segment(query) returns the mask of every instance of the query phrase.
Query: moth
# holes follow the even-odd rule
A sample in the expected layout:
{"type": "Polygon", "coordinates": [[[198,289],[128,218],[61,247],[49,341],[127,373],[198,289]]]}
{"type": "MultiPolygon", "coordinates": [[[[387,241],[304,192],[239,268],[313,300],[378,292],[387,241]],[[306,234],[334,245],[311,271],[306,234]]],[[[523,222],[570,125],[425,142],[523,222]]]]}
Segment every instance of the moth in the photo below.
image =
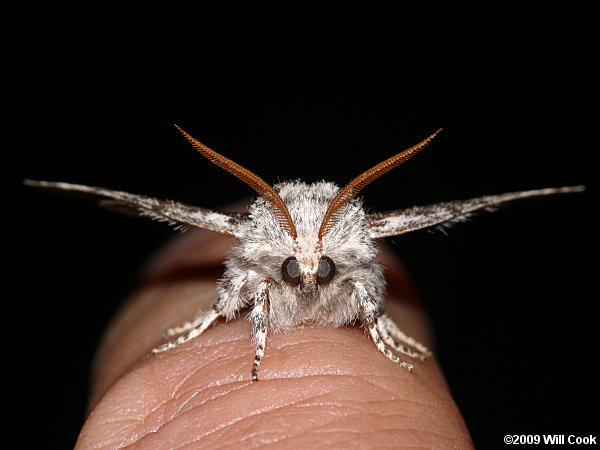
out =
{"type": "Polygon", "coordinates": [[[360,322],[380,352],[392,361],[410,371],[414,366],[400,358],[396,353],[423,360],[432,354],[427,347],[403,332],[384,311],[385,282],[382,266],[376,262],[375,240],[440,225],[460,221],[477,211],[485,210],[513,200],[553,194],[579,192],[584,188],[580,186],[542,189],[501,194],[415,207],[384,213],[367,214],[357,194],[370,183],[415,155],[439,133],[440,129],[419,143],[390,157],[357,176],[342,188],[331,182],[324,181],[308,184],[298,180],[278,183],[272,186],[251,171],[206,146],[176,125],[185,138],[205,157],[249,185],[258,195],[246,214],[219,212],[167,200],[163,200],[117,191],[68,183],[25,180],[28,185],[65,191],[75,191],[106,199],[120,208],[129,208],[142,215],[180,225],[202,228],[236,237],[238,241],[226,259],[224,275],[217,283],[217,298],[211,310],[199,313],[193,320],[166,331],[165,335],[172,339],[152,351],[158,353],[174,348],[199,336],[220,317],[230,320],[247,308],[256,350],[251,372],[252,380],[257,382],[259,366],[264,355],[268,333],[284,331],[299,324],[310,323],[335,327],[360,322]]]}

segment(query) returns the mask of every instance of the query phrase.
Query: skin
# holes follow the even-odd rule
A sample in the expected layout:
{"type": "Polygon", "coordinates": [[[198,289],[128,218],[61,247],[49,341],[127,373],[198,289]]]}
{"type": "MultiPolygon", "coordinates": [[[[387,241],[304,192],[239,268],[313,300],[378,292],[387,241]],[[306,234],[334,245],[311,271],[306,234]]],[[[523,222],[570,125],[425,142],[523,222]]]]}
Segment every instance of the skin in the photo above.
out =
{"type": "MultiPolygon", "coordinates": [[[[215,300],[215,282],[223,271],[222,263],[235,239],[198,229],[177,239],[151,261],[144,273],[142,284],[126,303],[107,332],[95,362],[90,414],[81,431],[76,448],[223,448],[304,448],[379,448],[402,447],[444,448],[473,448],[470,437],[434,356],[425,361],[411,360],[416,366],[411,374],[382,355],[359,325],[336,328],[306,325],[278,334],[269,334],[258,382],[252,384],[250,374],[255,348],[250,339],[251,328],[244,316],[228,323],[221,320],[198,338],[162,354],[152,356],[150,349],[163,342],[162,331],[188,320],[200,309],[207,310],[215,300]]],[[[398,262],[383,249],[381,260],[385,266],[388,283],[386,310],[404,331],[431,346],[427,321],[410,282],[398,262]]]]}

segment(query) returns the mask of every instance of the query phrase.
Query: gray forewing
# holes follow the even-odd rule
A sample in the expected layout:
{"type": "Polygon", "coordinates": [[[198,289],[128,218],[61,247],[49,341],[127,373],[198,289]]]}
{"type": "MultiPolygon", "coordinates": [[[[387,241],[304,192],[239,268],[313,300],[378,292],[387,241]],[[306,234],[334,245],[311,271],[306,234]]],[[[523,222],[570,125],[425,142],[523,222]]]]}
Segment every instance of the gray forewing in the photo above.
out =
{"type": "Polygon", "coordinates": [[[466,200],[461,200],[416,207],[384,213],[371,214],[366,217],[372,239],[397,235],[425,228],[450,222],[463,220],[471,214],[479,210],[491,209],[500,204],[510,201],[530,197],[556,194],[580,192],[584,190],[584,186],[550,188],[517,192],[488,196],[466,200]]]}
{"type": "Polygon", "coordinates": [[[81,193],[100,198],[109,208],[127,212],[136,212],[140,215],[159,220],[202,228],[221,233],[235,235],[239,223],[243,215],[236,213],[225,213],[192,206],[168,200],[164,200],[96,187],[59,182],[25,180],[25,184],[36,187],[81,193]]]}

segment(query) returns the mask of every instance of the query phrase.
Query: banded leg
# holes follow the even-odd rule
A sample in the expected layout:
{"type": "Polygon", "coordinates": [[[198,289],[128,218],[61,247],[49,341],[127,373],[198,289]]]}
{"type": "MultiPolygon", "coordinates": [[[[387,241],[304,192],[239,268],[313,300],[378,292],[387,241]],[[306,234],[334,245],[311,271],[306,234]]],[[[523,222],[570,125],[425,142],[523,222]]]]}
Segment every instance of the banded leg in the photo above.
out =
{"type": "Polygon", "coordinates": [[[387,328],[383,326],[379,316],[376,326],[384,343],[389,346],[396,351],[407,355],[413,358],[417,358],[421,360],[426,359],[428,355],[412,349],[408,347],[397,342],[390,334],[387,328]]]}
{"type": "Polygon", "coordinates": [[[370,335],[372,339],[376,345],[379,351],[383,353],[386,356],[392,361],[407,369],[409,372],[413,370],[413,365],[405,362],[391,352],[382,339],[380,334],[378,328],[375,323],[367,324],[370,335]]]}
{"type": "Polygon", "coordinates": [[[170,338],[173,337],[178,336],[186,332],[199,326],[204,322],[206,315],[207,314],[203,313],[191,321],[186,322],[177,326],[168,329],[164,332],[165,336],[170,338]]]}
{"type": "Polygon", "coordinates": [[[219,297],[213,306],[211,313],[204,313],[200,314],[193,320],[172,328],[166,330],[165,335],[170,338],[180,335],[191,330],[191,334],[184,341],[175,344],[175,346],[199,335],[217,318],[210,316],[212,312],[216,311],[222,316],[229,320],[235,316],[237,311],[242,308],[245,302],[243,298],[240,294],[247,280],[246,273],[229,273],[232,271],[226,271],[227,277],[220,281],[218,285],[219,297]],[[209,319],[208,323],[204,322],[209,319]],[[198,330],[199,332],[193,330],[198,330]]]}
{"type": "Polygon", "coordinates": [[[431,356],[432,352],[425,346],[419,342],[415,339],[409,336],[402,332],[393,320],[383,313],[378,319],[378,324],[381,328],[385,328],[389,334],[394,340],[402,342],[414,348],[419,352],[425,355],[426,357],[431,356]]]}
{"type": "Polygon", "coordinates": [[[270,278],[261,282],[255,296],[254,306],[250,314],[250,318],[252,326],[253,337],[256,343],[256,352],[253,364],[252,372],[252,382],[258,381],[258,370],[265,351],[268,328],[270,304],[269,295],[269,290],[276,282],[270,278]]]}
{"type": "Polygon", "coordinates": [[[378,350],[395,363],[410,371],[413,369],[413,365],[405,362],[391,352],[382,338],[380,331],[377,326],[377,320],[382,314],[382,306],[380,302],[375,301],[363,284],[359,282],[355,282],[353,295],[355,300],[358,304],[363,324],[369,333],[378,350]]]}
{"type": "Polygon", "coordinates": [[[153,353],[160,353],[180,345],[188,341],[197,337],[203,333],[217,318],[221,316],[221,311],[213,308],[212,310],[200,316],[193,321],[185,323],[179,327],[176,327],[170,330],[177,330],[181,329],[183,333],[187,330],[190,330],[177,338],[157,347],[152,350],[153,353]]]}

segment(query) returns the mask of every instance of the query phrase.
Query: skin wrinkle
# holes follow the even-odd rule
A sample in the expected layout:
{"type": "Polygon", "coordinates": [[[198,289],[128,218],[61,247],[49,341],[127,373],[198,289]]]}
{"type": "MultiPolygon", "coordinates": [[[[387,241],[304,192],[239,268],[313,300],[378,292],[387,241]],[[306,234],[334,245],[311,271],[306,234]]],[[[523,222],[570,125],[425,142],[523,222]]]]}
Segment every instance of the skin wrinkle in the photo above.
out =
{"type": "MultiPolygon", "coordinates": [[[[286,407],[292,406],[298,402],[304,401],[304,399],[300,400],[294,400],[280,405],[275,407],[270,407],[268,406],[262,409],[260,409],[252,414],[246,417],[226,423],[219,427],[214,430],[207,432],[203,435],[204,438],[222,429],[236,424],[255,417],[259,420],[263,420],[264,416],[279,410],[286,407]]],[[[195,408],[188,410],[184,414],[192,413],[195,408]]],[[[317,397],[323,394],[320,394],[312,397],[317,397]]]]}
{"type": "MultiPolygon", "coordinates": [[[[382,414],[377,411],[370,411],[366,414],[377,419],[388,419],[398,417],[403,418],[417,419],[419,420],[423,417],[419,416],[412,416],[404,414],[382,414]]],[[[361,423],[364,419],[364,414],[358,413],[341,417],[337,421],[338,422],[344,422],[355,417],[362,419],[356,423],[361,423]]],[[[339,431],[344,432],[350,430],[357,430],[357,426],[352,426],[347,428],[345,428],[338,430],[325,428],[322,432],[326,432],[330,431],[334,432],[339,431]]],[[[407,428],[403,428],[403,431],[429,432],[429,430],[417,428],[413,429],[407,428]]],[[[320,427],[312,428],[311,431],[320,432],[320,429],[325,427],[320,425],[320,427]]],[[[325,425],[331,426],[331,424],[336,422],[334,419],[334,421],[328,423],[325,425]]],[[[361,432],[374,432],[364,430],[361,432]]],[[[438,433],[440,436],[442,435],[438,433]]]]}
{"type": "MultiPolygon", "coordinates": [[[[238,385],[236,388],[232,388],[222,392],[218,392],[218,393],[202,399],[200,403],[195,406],[203,406],[208,404],[211,402],[218,400],[218,399],[245,387],[248,384],[245,382],[233,382],[229,383],[222,384],[214,387],[225,387],[234,385],[238,385]]],[[[197,388],[194,394],[194,399],[198,394],[206,394],[210,390],[214,390],[212,386],[208,388],[199,390],[197,388]]],[[[193,398],[191,398],[186,400],[185,404],[189,403],[193,398]]],[[[182,412],[184,411],[183,407],[179,408],[182,412]]],[[[184,406],[183,404],[180,406],[184,406]]]]}
{"type": "MultiPolygon", "coordinates": [[[[159,405],[146,414],[143,418],[139,419],[134,419],[132,420],[136,423],[132,424],[132,426],[137,426],[137,428],[150,422],[155,419],[156,415],[154,413],[162,407],[165,405],[161,402],[159,405]]],[[[110,421],[103,421],[100,426],[105,426],[105,425],[110,423],[110,421]]],[[[154,430],[150,430],[151,432],[154,430]]]]}
{"type": "MultiPolygon", "coordinates": [[[[182,406],[179,410],[182,414],[190,411],[193,409],[205,406],[217,400],[230,394],[246,387],[248,383],[244,382],[233,382],[227,384],[230,385],[236,384],[238,385],[237,389],[230,389],[224,392],[217,393],[217,394],[203,399],[197,404],[185,410],[184,410],[182,406]]],[[[194,399],[198,394],[205,394],[210,388],[200,390],[196,390],[194,394],[194,399]]],[[[191,399],[186,400],[185,404],[189,403],[193,398],[189,398],[191,399]]]]}
{"type": "MultiPolygon", "coordinates": [[[[224,392],[216,396],[207,398],[203,400],[201,404],[195,406],[203,406],[210,402],[215,400],[228,394],[239,389],[243,388],[248,383],[241,383],[235,382],[227,384],[239,384],[238,388],[230,391],[224,392]]],[[[181,406],[185,405],[199,394],[205,394],[208,389],[202,390],[195,390],[192,398],[187,399],[181,406]]],[[[367,400],[366,402],[362,402],[356,401],[358,403],[363,404],[367,404],[376,403],[379,401],[367,400]]],[[[383,388],[380,386],[378,386],[368,380],[362,380],[366,383],[371,383],[374,387],[379,388],[383,388]]],[[[320,375],[314,375],[314,377],[324,377],[326,376],[320,375]]],[[[402,399],[403,402],[411,402],[410,400],[402,399]]],[[[420,402],[419,405],[426,406],[432,406],[430,405],[426,405],[420,402]]],[[[343,376],[339,375],[331,374],[333,375],[325,375],[328,376],[343,376]]],[[[321,402],[320,407],[328,404],[322,403],[321,402]]],[[[391,399],[386,401],[393,401],[399,399],[391,399]]],[[[330,392],[334,394],[338,390],[330,392]]],[[[339,406],[339,404],[330,403],[334,405],[339,406]]],[[[312,405],[305,405],[308,406],[314,406],[312,405]]],[[[352,378],[350,375],[348,378],[352,378]]],[[[412,402],[413,403],[419,403],[417,402],[412,402]]]]}
{"type": "MultiPolygon", "coordinates": [[[[236,446],[239,448],[240,444],[244,441],[252,439],[264,432],[266,430],[258,430],[257,432],[251,433],[245,433],[244,438],[240,440],[236,440],[231,444],[236,446]]],[[[252,417],[248,417],[246,422],[244,431],[253,427],[261,418],[258,414],[252,417]]],[[[193,444],[202,440],[206,437],[204,436],[198,436],[191,441],[187,443],[180,447],[181,448],[188,447],[193,444]]],[[[220,437],[228,431],[226,427],[215,432],[220,437]]],[[[220,444],[218,447],[222,447],[220,444]]],[[[243,424],[238,424],[239,426],[243,424]]]]}
{"type": "MultiPolygon", "coordinates": [[[[129,425],[125,425],[120,428],[115,429],[113,433],[113,436],[117,436],[123,431],[131,428],[131,426],[135,426],[136,424],[137,423],[133,423],[129,425]]],[[[99,444],[93,448],[104,448],[105,445],[108,446],[114,442],[111,438],[111,440],[109,440],[108,439],[103,442],[97,443],[99,444]]],[[[114,422],[108,422],[111,426],[119,423],[122,421],[112,421],[114,422]]],[[[137,421],[133,421],[131,422],[135,422],[137,421]]]]}
{"type": "MultiPolygon", "coordinates": [[[[206,437],[206,435],[203,436],[206,437]]],[[[284,404],[283,406],[285,406],[284,404]]]]}
{"type": "MultiPolygon", "coordinates": [[[[335,391],[328,394],[319,394],[305,399],[295,400],[278,406],[274,408],[268,408],[264,410],[260,410],[247,417],[232,421],[224,424],[216,429],[206,432],[200,438],[205,439],[213,434],[233,426],[238,426],[249,420],[253,422],[269,421],[270,420],[268,416],[273,414],[286,407],[296,407],[313,399],[323,397],[324,395],[335,394],[335,391]]],[[[409,417],[411,416],[393,414],[391,415],[386,415],[386,417],[400,416],[403,417],[409,417]]],[[[350,418],[350,416],[345,416],[338,420],[344,420],[350,418]]],[[[143,437],[138,443],[143,444],[145,439],[143,437]]],[[[372,411],[368,414],[377,415],[377,412],[372,411]]],[[[320,406],[318,405],[301,405],[304,406],[320,406]]],[[[193,410],[189,410],[185,414],[193,412],[193,410]]],[[[366,383],[370,383],[367,379],[366,383]]],[[[286,416],[290,415],[288,412],[286,416]]],[[[161,430],[158,428],[157,432],[161,430]]]]}
{"type": "MultiPolygon", "coordinates": [[[[173,388],[173,392],[169,395],[173,398],[177,399],[177,394],[183,387],[187,382],[199,374],[204,369],[208,366],[213,366],[219,362],[219,360],[229,362],[231,355],[236,352],[230,350],[227,354],[223,354],[219,351],[223,347],[218,345],[213,345],[208,348],[202,350],[213,350],[210,352],[205,351],[205,355],[206,354],[210,353],[214,355],[215,359],[211,360],[205,364],[200,365],[188,374],[186,374],[182,380],[173,388]]],[[[208,386],[209,387],[216,386],[220,386],[218,379],[216,383],[208,386]]],[[[239,342],[237,341],[228,341],[231,342],[239,342]]],[[[190,352],[193,350],[188,350],[186,351],[190,352]]]]}
{"type": "MultiPolygon", "coordinates": [[[[339,433],[344,436],[349,433],[364,433],[357,431],[351,427],[347,429],[339,430],[326,430],[320,431],[319,428],[311,428],[308,434],[318,434],[323,433],[332,434],[339,433]]],[[[227,426],[235,425],[247,420],[255,419],[254,422],[268,420],[263,414],[262,418],[259,414],[255,414],[255,415],[248,417],[241,421],[224,426],[223,429],[227,428],[227,426]]],[[[176,448],[182,449],[190,446],[201,440],[206,438],[206,433],[205,435],[198,437],[192,441],[184,444],[176,448]]],[[[378,438],[382,432],[383,433],[388,431],[398,433],[398,429],[390,429],[380,428],[375,431],[369,432],[371,434],[375,434],[378,438]]],[[[292,436],[288,438],[277,439],[268,444],[263,441],[256,446],[263,446],[278,443],[287,440],[293,439],[297,436],[292,436]]],[[[416,429],[405,429],[401,432],[413,432],[422,433],[424,430],[416,429]]],[[[425,432],[445,438],[447,438],[447,436],[437,433],[431,433],[425,430],[425,432]]],[[[284,405],[280,407],[267,412],[272,413],[286,406],[284,405]]],[[[351,416],[346,416],[337,420],[340,421],[351,418],[351,416]]],[[[373,416],[378,414],[376,412],[372,412],[373,416]]],[[[397,415],[386,416],[385,418],[392,417],[397,415]]],[[[339,444],[343,443],[345,441],[341,441],[336,443],[339,444]]],[[[328,425],[334,421],[326,423],[328,425]]],[[[222,429],[214,431],[223,431],[222,429]]],[[[356,416],[360,416],[360,414],[356,414],[356,416]]],[[[255,448],[255,446],[248,448],[255,448]]]]}
{"type": "MultiPolygon", "coordinates": [[[[323,407],[324,406],[334,406],[338,408],[335,412],[339,412],[339,405],[341,406],[346,406],[339,402],[331,402],[309,403],[302,401],[291,405],[295,409],[289,412],[286,412],[285,416],[297,415],[298,413],[297,409],[315,406],[323,407]]],[[[330,427],[332,423],[341,422],[345,422],[355,417],[363,416],[364,418],[365,410],[359,412],[351,413],[346,412],[342,415],[339,413],[326,424],[310,428],[313,430],[317,430],[326,426],[330,427]]],[[[414,415],[395,413],[385,414],[377,410],[371,408],[367,413],[367,414],[387,419],[395,417],[410,418],[410,419],[421,418],[421,415],[414,415]]],[[[335,394],[335,392],[318,396],[319,397],[330,396],[335,394]]],[[[367,402],[363,404],[372,405],[376,402],[367,402]]],[[[348,407],[344,407],[344,410],[348,411],[348,407]]],[[[401,400],[396,400],[397,402],[401,402],[401,400]]]]}
{"type": "MultiPolygon", "coordinates": [[[[356,438],[357,436],[362,438],[359,442],[364,441],[364,436],[370,434],[374,435],[371,442],[376,443],[376,448],[378,449],[387,447],[381,447],[381,438],[384,433],[397,434],[405,435],[404,430],[382,428],[365,434],[364,432],[358,431],[352,429],[341,432],[319,432],[311,429],[305,432],[300,436],[295,435],[277,439],[267,443],[261,442],[247,448],[268,448],[276,445],[280,446],[282,442],[295,440],[299,437],[310,442],[310,448],[330,448],[334,445],[338,448],[349,448],[341,444],[351,443],[356,445],[357,441],[356,438]],[[329,437],[329,441],[324,442],[323,433],[329,437]],[[352,439],[347,439],[349,434],[356,436],[352,439]],[[317,446],[314,443],[322,443],[317,446]],[[340,439],[335,438],[339,435],[340,439]],[[315,437],[309,437],[315,435],[315,437]]],[[[364,448],[361,443],[357,448],[364,448]]],[[[399,446],[395,445],[388,448],[396,448],[399,446]]],[[[297,445],[294,441],[293,446],[297,445]]],[[[424,448],[432,448],[430,447],[421,447],[424,448]]]]}
{"type": "MultiPolygon", "coordinates": [[[[331,341],[325,344],[323,342],[321,338],[317,339],[313,338],[310,341],[287,343],[278,346],[274,349],[270,347],[271,352],[274,354],[279,350],[285,350],[283,349],[293,348],[293,353],[298,354],[298,347],[306,347],[310,350],[314,349],[314,345],[327,345],[330,349],[331,345],[336,345],[352,349],[352,347],[347,345],[345,342],[331,341]]],[[[218,364],[218,360],[228,360],[232,353],[237,353],[235,349],[228,352],[230,353],[223,355],[215,355],[216,359],[212,361],[208,364],[213,365],[218,364]]],[[[220,344],[215,344],[207,346],[202,345],[202,349],[208,347],[217,351],[222,348],[220,344]]],[[[227,342],[238,342],[245,341],[244,337],[240,337],[239,339],[235,339],[227,342]]],[[[190,348],[182,349],[178,353],[186,351],[191,352],[194,350],[190,348]]],[[[372,347],[370,341],[365,340],[368,348],[372,347]]],[[[343,373],[343,375],[352,375],[348,371],[347,373],[343,373]]],[[[205,366],[200,366],[198,370],[202,369],[205,366]]],[[[378,376],[375,374],[368,374],[371,376],[378,376]]],[[[190,378],[193,374],[186,378],[190,378]]]]}
{"type": "MultiPolygon", "coordinates": [[[[254,423],[263,421],[270,422],[270,418],[266,415],[276,413],[280,409],[286,407],[284,404],[282,407],[271,410],[267,412],[261,416],[258,414],[251,416],[245,419],[257,419],[253,421],[254,423]]],[[[199,437],[179,448],[183,448],[192,444],[196,442],[201,439],[205,439],[206,435],[202,435],[204,436],[199,437]]],[[[306,401],[299,401],[297,402],[292,402],[287,406],[295,406],[293,407],[304,406],[298,404],[306,401]]],[[[293,415],[288,412],[280,418],[288,418],[293,415]]],[[[318,430],[312,427],[311,432],[318,432],[318,430]]],[[[235,423],[229,425],[239,425],[242,421],[235,423]]],[[[335,420],[326,423],[329,424],[335,422],[335,420]]],[[[323,396],[321,395],[312,397],[314,398],[323,396]]],[[[268,433],[268,431],[264,429],[264,433],[268,433]]],[[[331,430],[334,434],[337,430],[331,430]]],[[[247,438],[239,442],[247,440],[247,438]]],[[[342,418],[337,419],[342,421],[342,418]]],[[[313,405],[306,405],[309,406],[315,406],[313,405]]]]}
{"type": "MultiPolygon", "coordinates": [[[[254,419],[254,418],[258,421],[264,420],[265,416],[273,413],[283,408],[293,406],[297,403],[305,400],[294,400],[289,402],[270,409],[266,409],[260,410],[253,414],[249,416],[236,421],[225,424],[223,428],[241,423],[248,419],[254,419]]],[[[217,429],[204,434],[203,437],[205,437],[218,431],[222,428],[217,429]]],[[[318,397],[322,395],[319,394],[312,397],[318,397]]]]}
{"type": "MultiPolygon", "coordinates": [[[[249,435],[245,437],[240,442],[246,441],[253,437],[260,436],[267,436],[275,432],[279,435],[278,430],[274,431],[272,427],[263,427],[251,436],[249,435]]],[[[298,416],[297,411],[291,411],[277,417],[277,418],[284,421],[291,418],[298,416]]],[[[308,426],[312,426],[315,422],[325,420],[321,417],[306,418],[306,416],[303,416],[304,421],[308,426]]],[[[271,418],[263,416],[258,419],[257,421],[267,422],[267,425],[274,423],[271,418]]],[[[329,417],[337,413],[339,409],[337,408],[325,416],[329,417]]],[[[303,407],[300,405],[294,405],[295,410],[303,407]]],[[[322,413],[323,409],[321,407],[320,412],[322,413]]]]}
{"type": "MultiPolygon", "coordinates": [[[[270,440],[269,442],[265,443],[266,437],[264,436],[270,433],[273,433],[273,431],[268,429],[263,429],[253,435],[248,436],[240,441],[229,444],[227,444],[219,448],[227,448],[227,446],[237,446],[243,442],[258,437],[262,436],[259,443],[247,448],[254,448],[259,447],[263,448],[263,446],[271,444],[278,443],[285,440],[295,439],[298,435],[294,435],[287,438],[275,438],[270,440]]],[[[198,438],[192,442],[197,442],[202,438],[198,438]]],[[[260,419],[260,420],[264,420],[264,417],[260,419]]],[[[245,446],[249,445],[246,442],[245,446]]],[[[311,430],[311,434],[312,432],[315,430],[311,430]]]]}
{"type": "MultiPolygon", "coordinates": [[[[189,376],[185,378],[187,379],[191,378],[189,377],[189,376]]],[[[181,386],[181,383],[180,384],[181,386]]]]}
{"type": "MultiPolygon", "coordinates": [[[[332,413],[323,418],[319,417],[318,422],[322,424],[316,427],[311,423],[309,422],[311,432],[333,433],[340,432],[344,432],[350,430],[355,430],[358,428],[352,423],[355,417],[361,416],[361,418],[364,422],[365,417],[370,417],[377,418],[378,414],[377,412],[370,412],[366,414],[345,415],[341,417],[332,413]],[[339,427],[332,427],[335,423],[339,427]]],[[[295,417],[305,417],[301,414],[297,414],[297,411],[291,411],[277,418],[283,420],[292,419],[295,417]]],[[[392,419],[396,417],[405,418],[405,416],[401,414],[391,414],[389,415],[381,415],[381,418],[386,419],[392,419]]],[[[268,417],[263,417],[259,420],[271,422],[268,417]]],[[[313,422],[318,421],[315,418],[313,422]]]]}
{"type": "MultiPolygon", "coordinates": [[[[199,390],[196,388],[192,396],[179,405],[176,410],[171,415],[170,413],[171,418],[179,417],[193,409],[204,406],[212,401],[218,400],[219,398],[224,397],[246,386],[248,384],[244,382],[231,382],[213,386],[207,386],[206,388],[199,390]],[[184,406],[193,400],[199,394],[205,394],[208,389],[215,387],[221,387],[230,386],[233,385],[239,385],[235,388],[229,389],[214,396],[203,399],[198,405],[194,405],[191,409],[184,410],[184,406]]],[[[177,388],[170,394],[171,398],[158,406],[147,415],[146,419],[147,419],[158,413],[163,413],[167,406],[180,400],[181,396],[176,396],[178,388],[177,388]]],[[[191,375],[186,377],[179,385],[179,387],[195,375],[192,373],[191,375]]],[[[205,365],[198,368],[195,373],[199,372],[207,365],[205,365]]],[[[157,432],[162,428],[160,427],[152,431],[157,432]]],[[[143,425],[144,420],[139,424],[143,425]]],[[[222,359],[226,359],[226,357],[222,357],[222,359]]]]}
{"type": "MultiPolygon", "coordinates": [[[[350,414],[330,421],[322,425],[312,429],[313,431],[318,432],[344,432],[350,430],[354,430],[354,427],[340,427],[339,429],[331,428],[331,426],[339,422],[341,426],[344,425],[344,422],[350,421],[355,418],[364,418],[364,413],[360,413],[350,414]]],[[[401,414],[397,413],[393,414],[381,414],[376,411],[371,411],[366,414],[376,418],[378,417],[386,419],[400,418],[405,419],[407,418],[412,419],[419,417],[420,416],[413,416],[405,414],[401,414]]]]}
{"type": "Polygon", "coordinates": [[[242,424],[247,421],[252,421],[256,422],[265,421],[268,415],[275,413],[284,408],[292,406],[301,400],[299,400],[286,403],[281,405],[274,408],[264,410],[260,410],[255,413],[243,418],[227,423],[215,430],[204,434],[201,438],[205,438],[216,432],[220,431],[223,429],[236,425],[238,426],[242,424]]]}
{"type": "Polygon", "coordinates": [[[172,351],[166,356],[158,356],[158,358],[166,358],[171,356],[184,354],[195,355],[197,349],[201,347],[204,356],[210,353],[215,357],[202,366],[198,366],[194,372],[186,378],[188,379],[192,377],[203,369],[208,366],[214,366],[218,364],[219,360],[228,362],[231,361],[231,356],[239,353],[239,350],[234,347],[229,349],[230,346],[224,344],[238,343],[245,342],[247,338],[241,336],[237,338],[205,346],[204,345],[198,346],[192,343],[183,345],[172,351]],[[227,350],[227,354],[223,354],[223,348],[227,350]],[[209,352],[204,350],[211,350],[209,352]]]}
{"type": "MultiPolygon", "coordinates": [[[[368,434],[377,434],[372,438],[373,442],[377,442],[377,449],[384,449],[386,448],[395,449],[399,447],[399,444],[394,443],[393,445],[387,446],[382,446],[381,443],[380,435],[387,432],[386,436],[396,435],[400,435],[400,438],[404,438],[407,433],[400,432],[396,429],[382,429],[368,434]]],[[[343,438],[336,441],[335,444],[337,446],[344,449],[349,448],[348,444],[356,444],[355,440],[351,439],[343,439],[347,437],[345,435],[341,437],[343,438]]],[[[429,446],[408,446],[402,445],[402,449],[422,449],[429,450],[433,447],[429,446]]],[[[443,448],[447,449],[451,447],[444,444],[443,448]]],[[[317,448],[326,448],[325,446],[321,446],[317,448]]],[[[361,446],[359,445],[354,448],[361,448],[361,446]]]]}
{"type": "Polygon", "coordinates": [[[128,445],[121,442],[113,435],[110,439],[107,438],[103,440],[96,443],[92,448],[97,449],[113,448],[117,448],[119,449],[127,447],[128,445]]]}
{"type": "MultiPolygon", "coordinates": [[[[250,385],[250,369],[254,350],[250,338],[250,325],[243,318],[227,322],[221,319],[201,336],[163,355],[146,357],[121,374],[119,381],[107,390],[84,427],[77,448],[124,448],[168,447],[173,448],[195,448],[199,445],[214,448],[234,447],[243,441],[245,447],[253,448],[272,441],[269,447],[299,442],[308,443],[304,425],[311,424],[336,445],[346,439],[335,430],[346,427],[354,432],[353,423],[370,424],[376,428],[374,441],[379,448],[401,435],[397,442],[417,443],[403,432],[407,427],[427,442],[461,442],[466,449],[471,445],[462,420],[455,412],[445,413],[452,401],[434,361],[417,362],[416,370],[410,375],[379,353],[361,328],[349,326],[336,329],[309,324],[269,335],[259,383],[250,385]],[[386,437],[377,435],[381,429],[397,430],[399,434],[386,432],[386,437]],[[423,436],[432,428],[440,431],[439,436],[423,436]],[[124,420],[123,413],[129,422],[114,429],[113,425],[124,420]],[[123,405],[115,410],[112,404],[123,405]]],[[[121,333],[105,344],[105,356],[112,357],[130,346],[124,341],[137,326],[136,301],[140,304],[148,323],[158,324],[143,340],[149,348],[159,342],[163,329],[192,318],[194,308],[209,309],[212,294],[190,295],[196,287],[215,291],[208,278],[197,284],[186,279],[169,286],[166,281],[154,285],[151,280],[144,285],[142,299],[138,292],[125,308],[129,322],[117,317],[121,333]],[[152,310],[167,312],[169,318],[152,316],[152,310]],[[166,305],[175,305],[176,312],[166,305]]],[[[177,273],[178,258],[184,258],[189,269],[182,272],[193,273],[189,255],[198,260],[197,247],[220,246],[219,239],[198,239],[203,233],[190,232],[175,242],[181,255],[167,255],[168,265],[161,268],[161,257],[155,258],[151,272],[159,276],[161,271],[177,273]]],[[[400,312],[402,329],[420,339],[427,333],[422,313],[412,300],[399,306],[389,301],[385,310],[397,319],[400,312]]],[[[350,442],[364,448],[372,434],[358,433],[350,442]]],[[[399,263],[385,261],[391,272],[397,270],[399,263]]],[[[218,251],[209,250],[210,257],[219,264],[218,251]]],[[[391,296],[398,282],[389,283],[391,296]]],[[[139,330],[132,335],[142,336],[139,330]]]]}
{"type": "MultiPolygon", "coordinates": [[[[354,400],[356,401],[346,399],[344,403],[350,403],[354,402],[359,403],[363,405],[373,404],[381,401],[372,400],[362,401],[354,400]]],[[[333,395],[341,393],[342,389],[338,388],[332,391],[330,390],[320,395],[333,395]]],[[[361,377],[361,381],[366,384],[371,384],[377,389],[384,390],[386,389],[373,383],[369,380],[363,379],[361,377]]],[[[340,404],[331,402],[330,405],[340,406],[340,404]]],[[[386,399],[386,401],[393,401],[399,399],[390,398],[392,399],[386,399]]],[[[322,403],[318,406],[323,406],[327,404],[322,403]]],[[[330,375],[333,376],[340,376],[338,375],[330,375]]],[[[348,407],[344,405],[345,409],[348,407]]],[[[358,378],[357,376],[353,378],[358,378]]],[[[347,377],[350,379],[351,377],[347,377]]],[[[311,406],[313,405],[308,405],[311,406]]]]}
{"type": "MultiPolygon", "coordinates": [[[[307,341],[292,343],[288,345],[284,345],[276,350],[282,350],[288,347],[294,347],[292,352],[304,351],[304,347],[308,347],[308,349],[314,349],[315,345],[324,345],[328,346],[333,353],[336,349],[330,347],[344,347],[352,351],[354,347],[338,342],[329,342],[325,343],[316,340],[312,342],[307,341]],[[300,350],[297,349],[300,348],[300,350]]],[[[347,371],[349,372],[338,374],[339,375],[351,375],[351,371],[347,371]]],[[[370,348],[372,344],[370,341],[366,341],[368,342],[370,348]]]]}
{"type": "MultiPolygon", "coordinates": [[[[250,417],[257,417],[257,420],[261,420],[260,413],[260,411],[250,417]]],[[[228,427],[232,426],[236,424],[235,420],[233,423],[231,423],[227,424],[227,427],[228,427]]],[[[206,433],[201,436],[205,439],[210,433],[206,433]]],[[[142,438],[140,441],[137,442],[142,443],[146,440],[142,438]]],[[[280,407],[276,409],[279,409],[284,407],[286,406],[285,404],[280,407]]],[[[264,416],[265,417],[263,414],[262,420],[264,420],[264,416]]],[[[226,428],[226,427],[222,427],[222,428],[226,428]]]]}

